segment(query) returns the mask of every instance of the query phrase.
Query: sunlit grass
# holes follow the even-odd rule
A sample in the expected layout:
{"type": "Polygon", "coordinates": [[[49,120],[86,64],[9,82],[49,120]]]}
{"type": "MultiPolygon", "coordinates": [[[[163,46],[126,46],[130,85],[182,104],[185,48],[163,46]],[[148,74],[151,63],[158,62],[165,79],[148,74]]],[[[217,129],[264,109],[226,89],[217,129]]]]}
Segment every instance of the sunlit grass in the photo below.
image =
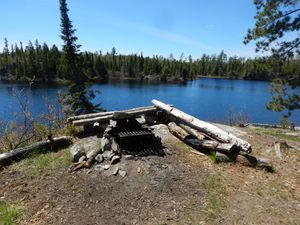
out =
{"type": "Polygon", "coordinates": [[[2,201],[0,201],[0,224],[3,225],[12,225],[16,224],[16,220],[21,217],[24,211],[24,208],[22,207],[10,205],[2,201]]]}

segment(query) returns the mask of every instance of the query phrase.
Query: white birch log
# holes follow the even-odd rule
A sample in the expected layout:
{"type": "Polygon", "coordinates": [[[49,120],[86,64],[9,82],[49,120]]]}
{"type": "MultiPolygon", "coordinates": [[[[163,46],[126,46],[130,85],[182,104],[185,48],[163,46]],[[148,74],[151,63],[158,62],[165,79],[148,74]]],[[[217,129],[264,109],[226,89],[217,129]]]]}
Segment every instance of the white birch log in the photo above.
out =
{"type": "Polygon", "coordinates": [[[198,119],[184,112],[177,109],[157,100],[152,100],[152,103],[158,108],[164,110],[169,114],[173,116],[187,124],[193,128],[205,133],[215,139],[223,143],[231,143],[235,144],[238,148],[238,149],[247,153],[251,153],[251,145],[247,142],[246,141],[239,138],[230,133],[226,132],[215,126],[207,122],[198,119]]]}

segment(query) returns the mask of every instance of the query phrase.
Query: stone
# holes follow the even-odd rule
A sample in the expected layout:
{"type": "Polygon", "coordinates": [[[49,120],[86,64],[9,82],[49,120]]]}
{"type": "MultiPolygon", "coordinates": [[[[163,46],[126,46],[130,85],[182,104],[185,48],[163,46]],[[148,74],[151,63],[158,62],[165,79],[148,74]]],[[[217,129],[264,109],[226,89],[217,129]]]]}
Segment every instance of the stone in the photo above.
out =
{"type": "Polygon", "coordinates": [[[73,162],[78,162],[79,160],[82,156],[86,156],[85,150],[82,146],[78,144],[74,144],[70,149],[70,152],[73,158],[73,162]]]}
{"type": "Polygon", "coordinates": [[[126,160],[130,160],[134,159],[134,156],[132,155],[124,155],[124,157],[126,160]]]}
{"type": "Polygon", "coordinates": [[[119,167],[117,167],[113,170],[112,175],[116,176],[117,175],[119,171],[119,167]]]}
{"type": "Polygon", "coordinates": [[[101,148],[103,152],[109,150],[111,150],[111,146],[112,142],[111,138],[107,137],[104,136],[101,141],[101,148]]]}
{"type": "Polygon", "coordinates": [[[88,174],[92,173],[92,170],[88,170],[87,173],[88,174]]]}
{"type": "Polygon", "coordinates": [[[78,162],[82,162],[86,160],[88,158],[84,155],[80,157],[78,161],[78,162]]]}
{"type": "Polygon", "coordinates": [[[118,169],[120,170],[118,172],[120,176],[125,177],[127,173],[126,172],[126,171],[118,169]]]}
{"type": "Polygon", "coordinates": [[[104,170],[102,166],[103,165],[96,165],[94,168],[94,170],[99,171],[103,171],[104,170]]]}
{"type": "Polygon", "coordinates": [[[102,154],[105,160],[106,160],[110,161],[115,154],[111,151],[104,151],[106,152],[102,152],[104,153],[102,154]]]}
{"type": "Polygon", "coordinates": [[[138,174],[139,173],[141,173],[141,168],[139,166],[137,169],[138,174]]]}
{"type": "Polygon", "coordinates": [[[102,167],[104,170],[108,170],[109,169],[111,165],[109,164],[106,164],[102,165],[102,167]]]}
{"type": "Polygon", "coordinates": [[[102,154],[98,154],[95,158],[95,161],[98,163],[102,163],[104,160],[104,158],[102,154]]]}
{"type": "Polygon", "coordinates": [[[121,153],[121,149],[120,149],[118,144],[116,143],[115,139],[112,140],[111,149],[115,154],[120,155],[121,153]]]}
{"type": "Polygon", "coordinates": [[[114,164],[120,161],[121,157],[118,155],[114,155],[111,159],[111,164],[114,164]]]}

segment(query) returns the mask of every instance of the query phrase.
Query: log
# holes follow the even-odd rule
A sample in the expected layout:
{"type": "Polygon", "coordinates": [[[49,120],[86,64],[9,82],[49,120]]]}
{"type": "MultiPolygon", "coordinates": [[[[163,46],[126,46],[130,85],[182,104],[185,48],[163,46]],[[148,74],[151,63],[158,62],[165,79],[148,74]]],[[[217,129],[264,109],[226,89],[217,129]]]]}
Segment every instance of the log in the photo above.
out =
{"type": "Polygon", "coordinates": [[[237,146],[239,150],[249,153],[251,152],[251,145],[247,142],[235,136],[234,135],[224,131],[221,129],[207,122],[203,121],[202,121],[175,108],[161,102],[157,100],[152,100],[152,103],[158,108],[164,110],[169,114],[173,116],[177,119],[182,121],[187,124],[193,128],[205,133],[220,142],[225,143],[233,143],[237,146]]]}
{"type": "Polygon", "coordinates": [[[14,161],[16,161],[26,157],[28,154],[34,151],[44,149],[42,148],[50,149],[54,149],[68,146],[72,141],[72,137],[66,136],[62,136],[42,141],[36,142],[28,146],[20,148],[18,148],[9,152],[0,154],[0,165],[3,165],[10,164],[14,161]]]}
{"type": "MultiPolygon", "coordinates": [[[[74,120],[73,119],[72,124],[75,126],[79,126],[88,124],[92,124],[96,122],[98,122],[100,123],[108,121],[114,118],[114,114],[118,112],[116,111],[111,114],[108,115],[91,118],[86,119],[74,120]]],[[[157,108],[153,106],[151,107],[144,107],[143,109],[139,109],[124,111],[117,111],[119,112],[125,112],[130,115],[132,116],[136,116],[141,115],[146,113],[155,112],[157,111],[157,108]]]]}
{"type": "Polygon", "coordinates": [[[246,154],[245,155],[231,154],[225,154],[220,152],[216,152],[216,163],[231,162],[237,163],[241,164],[245,166],[255,167],[264,169],[268,172],[274,172],[274,168],[272,164],[271,163],[270,159],[266,158],[261,158],[246,154]]]}
{"type": "Polygon", "coordinates": [[[220,143],[216,141],[210,140],[201,140],[193,138],[192,136],[183,129],[175,124],[176,123],[172,122],[168,124],[168,128],[171,133],[182,141],[189,145],[197,150],[201,151],[210,150],[223,152],[230,153],[234,152],[236,149],[236,145],[233,143],[220,143]]]}
{"type": "Polygon", "coordinates": [[[88,119],[100,117],[111,115],[116,112],[129,112],[143,110],[151,109],[155,109],[154,106],[149,106],[145,107],[141,107],[129,109],[128,110],[116,111],[103,112],[87,114],[75,116],[69,117],[67,120],[67,122],[71,122],[77,120],[88,119]]]}

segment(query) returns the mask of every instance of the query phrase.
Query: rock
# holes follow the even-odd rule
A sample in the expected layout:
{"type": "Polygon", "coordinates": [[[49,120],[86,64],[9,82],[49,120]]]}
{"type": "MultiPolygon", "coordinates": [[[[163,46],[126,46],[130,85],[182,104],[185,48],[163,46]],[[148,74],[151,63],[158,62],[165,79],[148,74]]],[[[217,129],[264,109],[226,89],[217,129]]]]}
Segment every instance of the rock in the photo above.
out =
{"type": "Polygon", "coordinates": [[[115,176],[117,175],[119,171],[119,167],[116,167],[112,173],[112,175],[116,175],[115,176]]]}
{"type": "Polygon", "coordinates": [[[120,149],[118,144],[116,142],[114,138],[112,141],[111,148],[111,150],[117,155],[121,155],[121,149],[120,149]]]}
{"type": "Polygon", "coordinates": [[[88,170],[87,173],[88,174],[92,173],[92,170],[88,170]]]}
{"type": "Polygon", "coordinates": [[[79,160],[82,156],[86,156],[85,150],[82,146],[78,144],[74,144],[70,149],[70,152],[73,158],[73,162],[78,162],[79,160]]]}
{"type": "Polygon", "coordinates": [[[111,138],[107,137],[104,136],[101,141],[101,148],[103,152],[109,150],[111,150],[111,146],[112,142],[111,138]]]}
{"type": "Polygon", "coordinates": [[[109,164],[106,164],[102,165],[102,167],[104,170],[108,170],[109,169],[111,165],[109,164]]]}
{"type": "Polygon", "coordinates": [[[114,155],[111,160],[111,164],[114,164],[118,162],[119,160],[120,162],[121,157],[117,155],[114,155]]]}
{"type": "Polygon", "coordinates": [[[95,158],[96,162],[101,163],[104,161],[104,158],[102,154],[98,154],[95,158]]]}
{"type": "Polygon", "coordinates": [[[167,155],[172,155],[173,154],[169,149],[165,148],[164,151],[167,155]]]}
{"type": "Polygon", "coordinates": [[[104,159],[110,161],[115,154],[111,151],[106,151],[102,154],[104,158],[104,159]]]}
{"type": "Polygon", "coordinates": [[[119,168],[118,172],[120,176],[125,177],[127,173],[125,172],[127,171],[121,170],[119,168]]]}
{"type": "Polygon", "coordinates": [[[84,155],[80,157],[78,161],[78,162],[82,162],[88,158],[84,155]]]}
{"type": "Polygon", "coordinates": [[[99,171],[103,171],[104,170],[102,166],[103,165],[96,165],[94,168],[94,170],[99,171]]]}
{"type": "Polygon", "coordinates": [[[134,156],[132,155],[124,155],[124,157],[126,160],[130,160],[134,159],[134,156]]]}
{"type": "Polygon", "coordinates": [[[141,168],[139,166],[137,169],[138,174],[139,173],[141,173],[141,168]]]}

